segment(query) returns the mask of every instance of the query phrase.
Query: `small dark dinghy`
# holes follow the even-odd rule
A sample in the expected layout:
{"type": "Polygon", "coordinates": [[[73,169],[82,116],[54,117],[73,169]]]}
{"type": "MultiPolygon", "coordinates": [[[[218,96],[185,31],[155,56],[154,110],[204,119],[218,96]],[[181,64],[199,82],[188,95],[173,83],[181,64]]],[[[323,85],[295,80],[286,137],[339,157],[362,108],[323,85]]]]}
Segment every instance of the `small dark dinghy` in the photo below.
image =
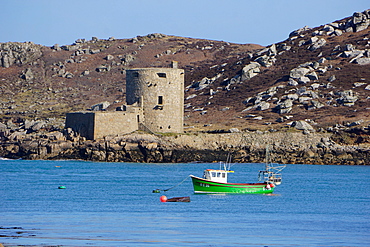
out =
{"type": "Polygon", "coordinates": [[[161,202],[190,202],[190,197],[178,197],[168,198],[165,196],[161,196],[160,199],[161,202]]]}

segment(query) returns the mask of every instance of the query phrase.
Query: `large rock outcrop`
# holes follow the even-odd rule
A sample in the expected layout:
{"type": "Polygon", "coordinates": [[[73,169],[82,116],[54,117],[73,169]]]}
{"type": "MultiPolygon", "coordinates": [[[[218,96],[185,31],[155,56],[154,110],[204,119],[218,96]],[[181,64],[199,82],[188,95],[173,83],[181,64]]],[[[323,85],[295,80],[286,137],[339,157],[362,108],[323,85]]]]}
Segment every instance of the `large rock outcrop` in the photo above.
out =
{"type": "Polygon", "coordinates": [[[42,56],[41,45],[37,45],[32,42],[27,42],[23,43],[17,42],[9,42],[5,43],[0,43],[0,66],[3,67],[7,68],[14,64],[25,64],[27,63],[35,60],[42,56]]]}

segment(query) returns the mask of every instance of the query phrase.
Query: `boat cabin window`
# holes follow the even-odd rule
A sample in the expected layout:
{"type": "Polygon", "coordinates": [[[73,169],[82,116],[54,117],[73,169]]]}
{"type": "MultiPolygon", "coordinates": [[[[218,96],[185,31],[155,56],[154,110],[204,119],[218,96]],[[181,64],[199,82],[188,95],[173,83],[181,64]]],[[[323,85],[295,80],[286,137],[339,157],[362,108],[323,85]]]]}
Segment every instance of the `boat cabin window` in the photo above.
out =
{"type": "Polygon", "coordinates": [[[211,172],[211,177],[212,177],[216,178],[214,177],[221,178],[219,177],[225,178],[226,177],[226,173],[224,172],[211,172]]]}
{"type": "Polygon", "coordinates": [[[204,179],[207,179],[212,181],[219,182],[227,183],[227,171],[217,170],[205,170],[203,176],[204,179]]]}

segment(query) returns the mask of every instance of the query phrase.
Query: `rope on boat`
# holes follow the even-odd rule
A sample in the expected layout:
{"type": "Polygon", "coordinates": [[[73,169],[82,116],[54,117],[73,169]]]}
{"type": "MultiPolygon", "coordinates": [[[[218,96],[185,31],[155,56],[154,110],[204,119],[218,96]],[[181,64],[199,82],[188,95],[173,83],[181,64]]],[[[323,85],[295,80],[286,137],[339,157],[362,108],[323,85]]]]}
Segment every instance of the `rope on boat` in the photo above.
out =
{"type": "Polygon", "coordinates": [[[161,191],[165,191],[164,192],[172,189],[180,185],[187,180],[190,176],[187,176],[186,178],[179,183],[174,186],[171,187],[167,189],[162,189],[164,190],[160,189],[156,189],[151,192],[155,193],[160,193],[161,191]]]}

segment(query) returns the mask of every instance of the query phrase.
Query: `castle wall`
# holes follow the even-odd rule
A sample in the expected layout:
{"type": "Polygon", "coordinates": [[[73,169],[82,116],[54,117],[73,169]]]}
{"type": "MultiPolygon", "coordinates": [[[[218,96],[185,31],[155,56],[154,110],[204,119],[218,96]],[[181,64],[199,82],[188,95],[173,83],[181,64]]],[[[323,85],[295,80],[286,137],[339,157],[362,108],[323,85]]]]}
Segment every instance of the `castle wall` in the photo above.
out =
{"type": "Polygon", "coordinates": [[[152,131],[157,132],[168,132],[183,133],[183,119],[184,115],[183,111],[184,99],[184,70],[171,68],[144,68],[142,69],[132,69],[126,71],[126,101],[128,105],[136,104],[142,107],[145,118],[142,123],[152,131]]]}
{"type": "Polygon", "coordinates": [[[116,135],[129,133],[138,130],[139,127],[138,120],[140,117],[140,112],[136,111],[129,112],[117,111],[99,111],[95,112],[83,112],[67,113],[66,123],[65,128],[71,128],[82,136],[90,140],[102,138],[106,136],[116,135]]]}
{"type": "Polygon", "coordinates": [[[114,111],[110,111],[112,112],[106,111],[107,112],[101,111],[103,112],[96,112],[95,115],[94,138],[95,139],[103,138],[105,136],[124,134],[132,132],[138,130],[138,114],[132,112],[114,111]]]}
{"type": "Polygon", "coordinates": [[[66,119],[65,128],[72,128],[74,132],[78,132],[81,136],[88,138],[86,139],[94,139],[94,116],[95,116],[93,112],[75,112],[71,113],[67,113],[66,115],[66,119]]]}

